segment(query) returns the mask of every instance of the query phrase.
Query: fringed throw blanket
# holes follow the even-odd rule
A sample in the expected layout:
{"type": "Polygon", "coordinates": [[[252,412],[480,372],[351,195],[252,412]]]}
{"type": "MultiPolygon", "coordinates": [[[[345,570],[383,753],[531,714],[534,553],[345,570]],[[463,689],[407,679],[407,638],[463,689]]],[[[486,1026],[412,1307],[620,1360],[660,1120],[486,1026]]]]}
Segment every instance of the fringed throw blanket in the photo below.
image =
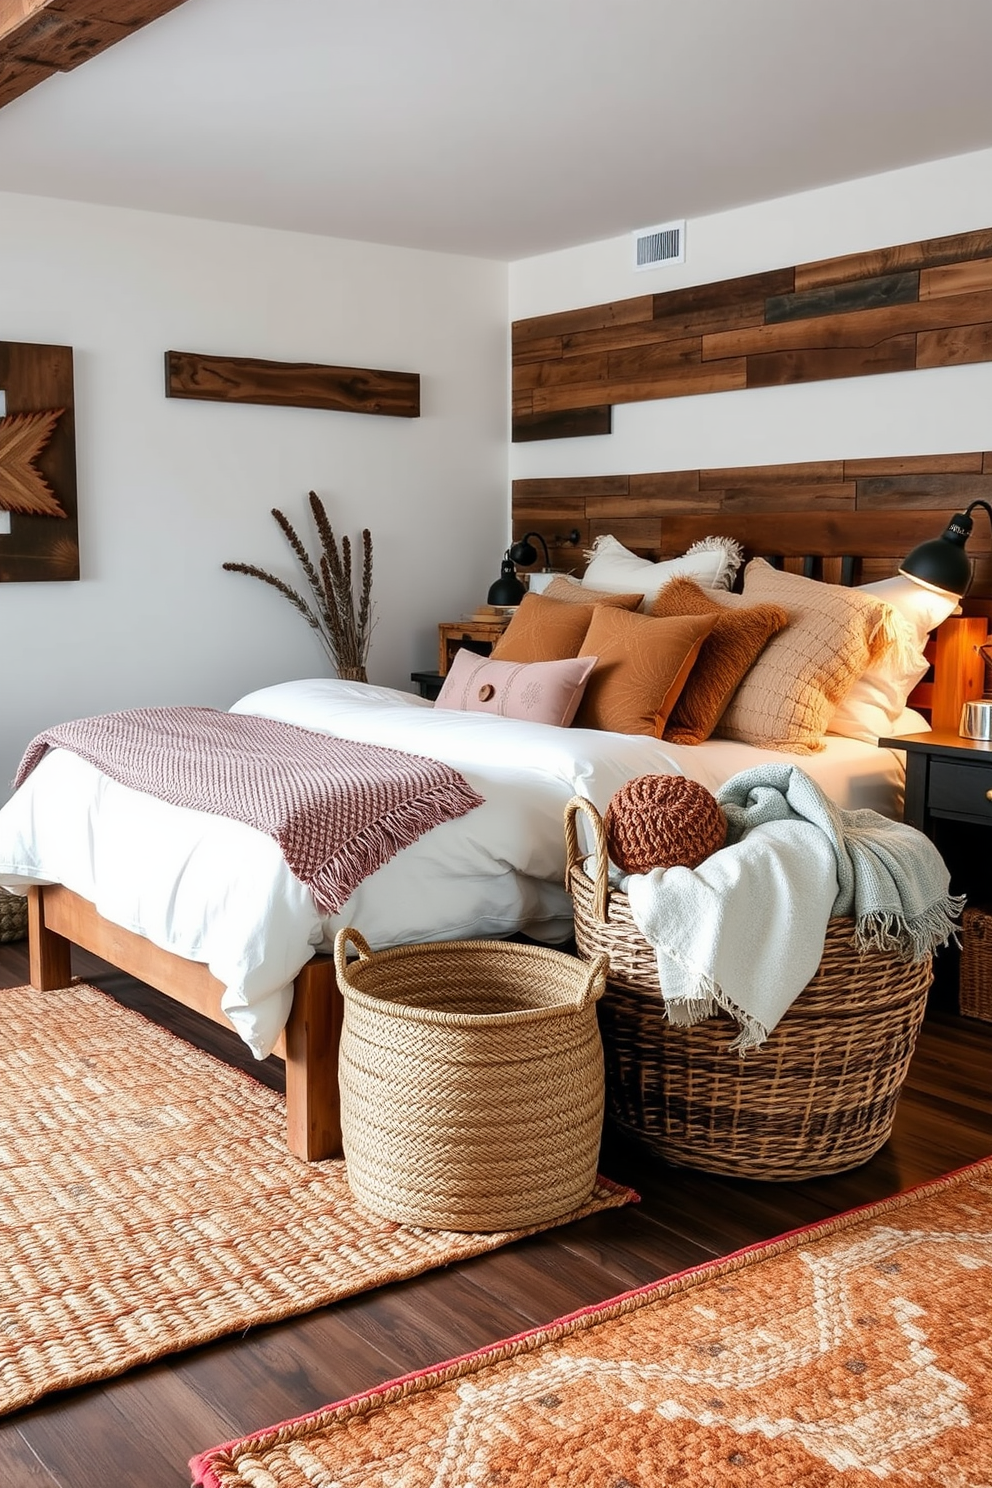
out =
{"type": "Polygon", "coordinates": [[[624,883],[635,923],[654,947],[669,1021],[687,1026],[722,1009],[735,1018],[741,1031],[731,1047],[743,1052],[762,1043],[817,970],[829,918],[853,917],[856,946],[863,951],[894,951],[907,960],[918,960],[953,937],[964,899],[949,894],[949,872],[933,844],[916,829],[866,809],[846,812],[831,801],[805,772],[791,764],[762,764],[735,776],[715,793],[728,819],[727,845],[692,870],[680,867],[632,876],[624,883]]]}
{"type": "Polygon", "coordinates": [[[484,802],[459,773],[440,762],[381,747],[339,739],[290,724],[199,707],[136,709],[63,723],[38,735],[28,747],[13,783],[18,787],[49,748],[71,750],[121,784],[179,806],[234,819],[267,834],[277,842],[292,873],[310,888],[319,911],[336,912],[363,879],[435,826],[463,815],[484,802]]]}

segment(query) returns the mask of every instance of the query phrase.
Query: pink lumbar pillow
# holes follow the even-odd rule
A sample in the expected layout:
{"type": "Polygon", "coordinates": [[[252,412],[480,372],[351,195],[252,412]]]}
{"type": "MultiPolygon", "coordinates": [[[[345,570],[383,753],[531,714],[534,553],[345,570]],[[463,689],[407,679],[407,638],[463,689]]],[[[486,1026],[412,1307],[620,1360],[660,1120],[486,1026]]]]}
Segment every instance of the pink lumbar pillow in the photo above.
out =
{"type": "Polygon", "coordinates": [[[435,704],[436,708],[484,712],[517,719],[567,727],[573,720],[597,658],[588,656],[544,662],[520,663],[492,660],[463,648],[456,652],[435,704]]]}

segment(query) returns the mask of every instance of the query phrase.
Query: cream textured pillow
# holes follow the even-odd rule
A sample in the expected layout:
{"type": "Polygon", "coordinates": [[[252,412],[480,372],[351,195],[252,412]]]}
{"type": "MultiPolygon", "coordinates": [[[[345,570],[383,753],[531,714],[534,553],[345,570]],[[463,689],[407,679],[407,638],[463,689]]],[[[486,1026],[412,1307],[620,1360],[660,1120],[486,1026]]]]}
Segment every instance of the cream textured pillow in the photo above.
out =
{"type": "Polygon", "coordinates": [[[853,685],[898,637],[891,606],[874,596],[777,570],[760,558],[747,565],[742,595],[712,595],[722,604],[735,608],[764,603],[780,605],[788,611],[789,624],[769,641],[740,684],[714,733],[760,747],[805,754],[821,751],[830,719],[853,685]]]}
{"type": "Polygon", "coordinates": [[[545,597],[559,602],[588,605],[602,605],[630,610],[635,610],[642,604],[643,593],[619,593],[597,590],[563,576],[556,576],[548,586],[542,591],[545,597]]]}
{"type": "Polygon", "coordinates": [[[675,576],[689,576],[706,589],[729,589],[740,565],[743,550],[735,540],[725,537],[708,537],[694,544],[680,557],[653,563],[633,553],[611,535],[599,536],[587,557],[588,564],[581,581],[583,586],[615,593],[643,592],[642,612],[649,612],[651,603],[662,586],[675,576]]]}
{"type": "Polygon", "coordinates": [[[438,708],[491,713],[516,719],[567,727],[572,721],[597,658],[593,656],[548,662],[524,663],[498,662],[461,648],[455,655],[434,706],[438,708]]]}

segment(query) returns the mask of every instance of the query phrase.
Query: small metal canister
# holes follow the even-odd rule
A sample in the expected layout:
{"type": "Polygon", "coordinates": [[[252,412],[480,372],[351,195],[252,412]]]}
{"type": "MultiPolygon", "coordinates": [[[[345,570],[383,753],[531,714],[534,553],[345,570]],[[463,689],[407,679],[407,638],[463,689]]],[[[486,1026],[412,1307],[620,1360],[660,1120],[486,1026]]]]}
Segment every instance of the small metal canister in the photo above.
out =
{"type": "Polygon", "coordinates": [[[959,734],[963,737],[979,740],[992,740],[992,699],[967,702],[963,705],[959,729],[959,734]]]}

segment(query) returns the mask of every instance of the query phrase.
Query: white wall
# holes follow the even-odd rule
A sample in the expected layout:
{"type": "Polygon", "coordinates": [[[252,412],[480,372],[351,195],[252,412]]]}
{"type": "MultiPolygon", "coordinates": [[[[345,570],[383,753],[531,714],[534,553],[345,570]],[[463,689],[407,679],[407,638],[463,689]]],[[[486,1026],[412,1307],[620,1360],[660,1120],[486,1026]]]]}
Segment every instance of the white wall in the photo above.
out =
{"type": "Polygon", "coordinates": [[[507,267],[499,263],[22,196],[0,195],[0,335],[4,340],[64,344],[74,347],[81,582],[0,584],[0,629],[5,639],[0,687],[0,796],[2,800],[25,743],[41,728],[67,718],[145,704],[191,703],[224,706],[255,686],[329,670],[317,639],[283,597],[255,580],[222,572],[225,559],[257,563],[299,584],[293,557],[269,513],[277,505],[308,535],[307,490],[323,496],[337,536],[373,532],[375,613],[369,679],[410,689],[410,670],[436,667],[436,622],[458,618],[481,602],[498,569],[507,534],[507,267]],[[422,414],[419,420],[165,399],[163,368],[166,349],[417,371],[421,374],[422,414]]]}
{"type": "MultiPolygon", "coordinates": [[[[512,478],[610,474],[910,453],[948,452],[992,448],[992,363],[627,404],[614,407],[612,436],[512,445],[510,468],[512,478]]],[[[688,221],[685,263],[638,273],[632,267],[629,236],[517,262],[510,269],[510,303],[513,320],[913,241],[992,226],[992,151],[987,150],[688,221]]],[[[657,221],[677,216],[677,205],[660,205],[657,221]]]]}

